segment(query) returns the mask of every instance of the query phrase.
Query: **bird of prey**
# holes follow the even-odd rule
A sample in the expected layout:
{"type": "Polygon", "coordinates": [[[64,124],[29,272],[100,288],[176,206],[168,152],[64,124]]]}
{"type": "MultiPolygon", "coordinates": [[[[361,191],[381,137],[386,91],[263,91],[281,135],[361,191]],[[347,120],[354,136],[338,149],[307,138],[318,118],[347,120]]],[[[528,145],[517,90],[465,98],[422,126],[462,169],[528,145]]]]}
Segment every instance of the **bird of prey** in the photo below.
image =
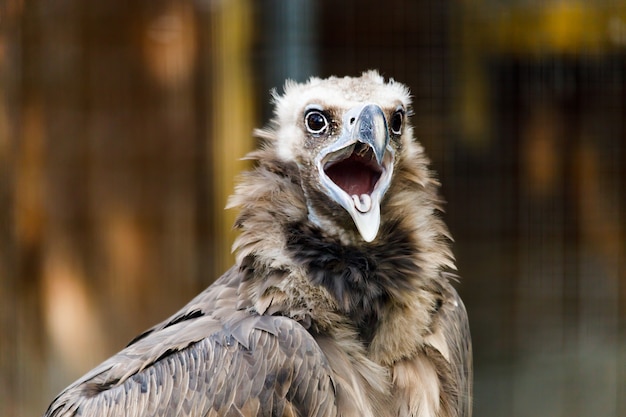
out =
{"type": "Polygon", "coordinates": [[[472,372],[470,335],[465,307],[451,284],[454,262],[450,247],[451,236],[441,218],[442,200],[422,147],[414,138],[408,118],[411,112],[409,90],[402,84],[369,70],[358,77],[311,78],[305,83],[286,82],[283,94],[274,93],[275,114],[267,128],[255,131],[263,145],[248,156],[256,162],[251,170],[243,174],[228,206],[240,209],[235,225],[240,233],[233,246],[236,264],[173,316],[138,336],[125,348],[65,389],[50,405],[45,416],[227,416],[462,417],[471,415],[472,372]]]}

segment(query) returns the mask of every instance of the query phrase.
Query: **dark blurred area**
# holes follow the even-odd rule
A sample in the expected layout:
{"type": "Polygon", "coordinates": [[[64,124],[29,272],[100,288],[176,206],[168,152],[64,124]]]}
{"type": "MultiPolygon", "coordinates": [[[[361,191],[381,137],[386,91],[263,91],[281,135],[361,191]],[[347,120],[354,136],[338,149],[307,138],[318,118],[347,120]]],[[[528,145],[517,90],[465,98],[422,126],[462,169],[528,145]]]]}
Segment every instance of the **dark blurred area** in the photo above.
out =
{"type": "Polygon", "coordinates": [[[270,88],[280,89],[286,77],[303,81],[309,76],[354,75],[371,68],[408,85],[413,92],[415,130],[440,177],[461,278],[458,287],[469,312],[475,347],[475,416],[626,416],[626,1],[426,0],[396,2],[308,0],[85,1],[3,0],[0,11],[0,416],[38,416],[61,389],[123,346],[136,335],[174,312],[231,266],[232,212],[223,210],[238,173],[247,166],[239,159],[256,145],[250,132],[271,118],[270,88]]]}

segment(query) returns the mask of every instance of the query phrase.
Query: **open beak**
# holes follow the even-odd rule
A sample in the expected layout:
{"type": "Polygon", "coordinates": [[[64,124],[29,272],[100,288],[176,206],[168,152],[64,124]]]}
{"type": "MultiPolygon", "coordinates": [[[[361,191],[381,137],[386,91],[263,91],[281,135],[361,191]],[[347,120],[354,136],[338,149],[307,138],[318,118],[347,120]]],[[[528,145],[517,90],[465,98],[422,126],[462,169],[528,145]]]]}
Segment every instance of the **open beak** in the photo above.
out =
{"type": "Polygon", "coordinates": [[[385,116],[381,108],[373,103],[350,109],[344,118],[343,134],[332,144],[321,151],[316,161],[322,185],[327,194],[350,214],[360,234],[365,241],[370,242],[376,238],[380,224],[380,203],[390,184],[394,160],[394,151],[389,145],[389,133],[385,116]]]}

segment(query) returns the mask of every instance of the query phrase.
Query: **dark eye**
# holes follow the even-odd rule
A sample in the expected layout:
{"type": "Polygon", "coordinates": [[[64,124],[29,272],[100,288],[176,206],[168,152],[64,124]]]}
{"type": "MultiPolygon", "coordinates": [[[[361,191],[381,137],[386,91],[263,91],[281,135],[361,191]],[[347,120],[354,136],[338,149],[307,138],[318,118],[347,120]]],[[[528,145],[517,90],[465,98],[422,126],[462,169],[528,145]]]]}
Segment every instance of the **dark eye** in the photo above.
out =
{"type": "Polygon", "coordinates": [[[307,129],[310,133],[318,135],[324,133],[328,127],[329,123],[325,115],[321,111],[317,110],[310,110],[305,116],[305,124],[307,129]]]}
{"type": "Polygon", "coordinates": [[[390,125],[392,133],[399,135],[401,134],[403,119],[404,115],[402,111],[398,110],[393,114],[390,125]]]}

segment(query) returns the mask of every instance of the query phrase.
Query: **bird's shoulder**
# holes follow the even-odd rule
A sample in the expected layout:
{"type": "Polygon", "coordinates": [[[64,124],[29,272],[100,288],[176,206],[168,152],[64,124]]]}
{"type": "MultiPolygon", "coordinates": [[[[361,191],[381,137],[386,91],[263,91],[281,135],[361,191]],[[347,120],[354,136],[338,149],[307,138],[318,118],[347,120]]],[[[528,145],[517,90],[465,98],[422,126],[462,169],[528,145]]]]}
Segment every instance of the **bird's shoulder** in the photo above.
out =
{"type": "Polygon", "coordinates": [[[472,352],[467,313],[462,300],[450,281],[456,279],[453,275],[441,272],[441,279],[435,283],[434,291],[438,294],[437,302],[432,312],[431,326],[419,352],[410,358],[396,363],[392,371],[399,398],[405,397],[404,403],[416,409],[428,408],[433,415],[466,417],[471,415],[472,375],[472,352]]]}
{"type": "Polygon", "coordinates": [[[296,321],[283,316],[264,316],[236,307],[236,289],[239,281],[236,271],[231,270],[173,316],[137,337],[124,349],[97,367],[63,391],[50,406],[45,416],[86,415],[125,415],[129,416],[158,415],[223,415],[235,411],[245,416],[262,415],[281,415],[297,409],[318,410],[309,415],[334,415],[334,384],[328,362],[313,336],[296,321]],[[128,407],[128,400],[132,398],[132,406],[128,407]]]}

